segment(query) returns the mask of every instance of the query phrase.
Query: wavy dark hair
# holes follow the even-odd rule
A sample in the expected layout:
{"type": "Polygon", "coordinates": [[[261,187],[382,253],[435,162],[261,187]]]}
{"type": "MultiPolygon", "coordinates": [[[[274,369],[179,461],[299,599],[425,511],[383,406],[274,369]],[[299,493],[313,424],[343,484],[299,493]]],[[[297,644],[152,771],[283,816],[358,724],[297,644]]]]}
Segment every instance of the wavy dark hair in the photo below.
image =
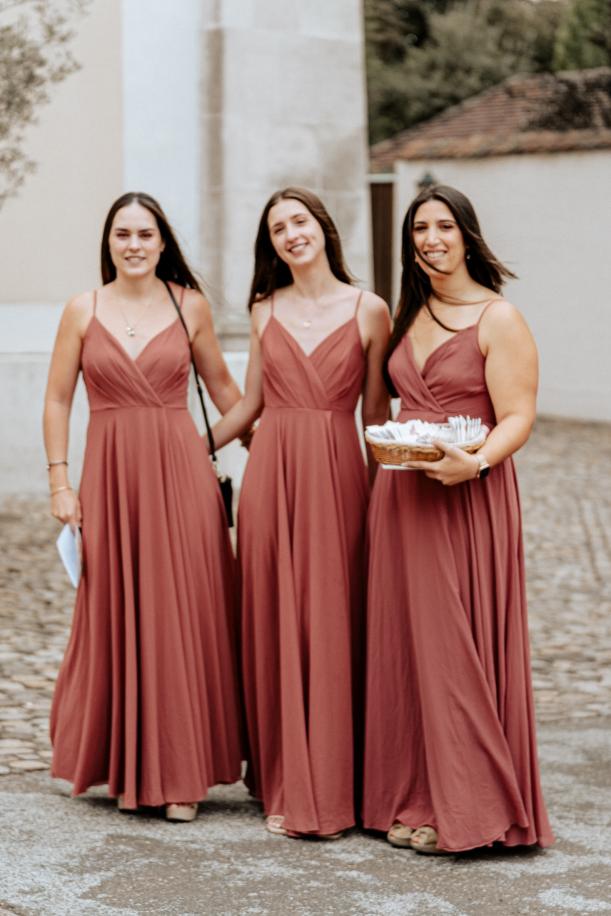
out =
{"type": "Polygon", "coordinates": [[[268,223],[269,213],[272,207],[282,200],[295,200],[301,202],[308,210],[321,227],[325,238],[325,248],[330,268],[335,277],[341,281],[352,285],[354,280],[345,264],[339,235],[336,226],[320,198],[312,192],[304,188],[293,186],[272,193],[262,212],[255,243],[255,262],[248,304],[249,312],[256,302],[267,298],[277,289],[290,285],[293,281],[289,266],[277,256],[271,240],[268,223]]]}
{"type": "MultiPolygon", "coordinates": [[[[473,280],[497,293],[501,292],[504,281],[517,276],[495,257],[483,238],[477,216],[470,200],[461,192],[449,186],[435,185],[422,190],[410,204],[403,222],[401,250],[402,269],[399,301],[396,312],[393,329],[384,362],[384,375],[387,386],[393,396],[398,396],[388,372],[388,363],[392,354],[410,327],[419,311],[427,302],[435,289],[428,275],[416,262],[416,250],[413,239],[413,230],[416,212],[422,204],[434,200],[444,203],[452,213],[463,238],[468,258],[465,263],[469,274],[473,280]]],[[[431,262],[430,267],[440,273],[445,273],[431,262]]],[[[443,302],[444,296],[438,295],[443,302]]]]}
{"type": "Polygon", "coordinates": [[[165,245],[156,268],[156,275],[162,280],[175,282],[179,285],[203,292],[201,284],[190,269],[177,241],[173,230],[160,204],[151,196],[142,192],[127,192],[114,201],[107,215],[104,225],[101,243],[101,274],[104,285],[116,279],[116,268],[110,255],[109,238],[111,229],[116,213],[121,209],[133,203],[137,203],[149,211],[154,217],[165,245]]]}

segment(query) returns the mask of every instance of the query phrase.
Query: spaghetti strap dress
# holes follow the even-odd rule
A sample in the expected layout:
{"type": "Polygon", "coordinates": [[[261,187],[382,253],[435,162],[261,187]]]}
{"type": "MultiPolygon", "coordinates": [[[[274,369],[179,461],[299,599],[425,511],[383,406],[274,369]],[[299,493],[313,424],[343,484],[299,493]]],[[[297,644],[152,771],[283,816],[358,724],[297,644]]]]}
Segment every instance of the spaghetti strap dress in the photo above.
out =
{"type": "MultiPolygon", "coordinates": [[[[497,842],[510,846],[528,844],[550,845],[553,839],[540,787],[530,670],[520,506],[514,463],[508,458],[493,468],[487,478],[446,487],[419,471],[378,471],[370,506],[366,728],[363,814],[365,827],[386,831],[396,822],[415,828],[429,824],[437,831],[439,849],[461,851],[497,842]]],[[[485,361],[478,344],[477,324],[457,333],[431,353],[421,371],[415,361],[410,338],[406,334],[390,358],[389,371],[401,399],[400,421],[416,418],[443,423],[451,415],[479,416],[490,429],[497,423],[485,379],[485,361]]]]}
{"type": "Polygon", "coordinates": [[[123,796],[126,808],[202,800],[211,785],[240,779],[241,743],[235,648],[237,632],[237,597],[234,590],[235,569],[218,485],[205,448],[186,406],[191,351],[179,318],[150,340],[134,360],[98,319],[94,311],[84,338],[81,367],[89,399],[90,416],[81,484],[83,572],[78,589],[71,633],[56,685],[51,714],[52,775],[71,781],[74,796],[97,784],[108,784],[110,796],[123,796]]]}
{"type": "Polygon", "coordinates": [[[247,784],[268,815],[282,815],[288,833],[329,835],[355,824],[354,783],[354,720],[363,717],[358,703],[359,655],[363,631],[364,583],[364,548],[368,484],[354,416],[365,373],[365,360],[356,315],[333,331],[308,355],[272,312],[261,338],[264,408],[245,473],[239,507],[238,549],[242,579],[242,660],[249,747],[247,784]]]}

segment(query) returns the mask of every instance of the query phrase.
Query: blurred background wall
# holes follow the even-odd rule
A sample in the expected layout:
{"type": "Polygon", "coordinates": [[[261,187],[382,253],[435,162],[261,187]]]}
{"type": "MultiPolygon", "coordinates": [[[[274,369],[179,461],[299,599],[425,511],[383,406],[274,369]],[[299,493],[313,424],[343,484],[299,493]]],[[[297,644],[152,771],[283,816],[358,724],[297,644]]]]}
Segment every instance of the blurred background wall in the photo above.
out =
{"type": "MultiPolygon", "coordinates": [[[[304,184],[320,194],[338,223],[349,265],[363,286],[374,288],[393,306],[398,296],[401,221],[407,205],[423,183],[437,181],[456,185],[472,199],[491,247],[520,277],[506,288],[533,328],[541,353],[540,412],[563,417],[611,421],[611,381],[607,351],[611,328],[608,210],[611,179],[611,6],[580,0],[392,0],[179,0],[49,0],[42,10],[84,8],[69,19],[74,35],[68,45],[80,68],[49,87],[49,103],[36,106],[36,123],[24,133],[24,150],[37,166],[14,195],[0,203],[0,494],[46,492],[40,417],[49,357],[62,305],[72,295],[99,285],[99,237],[110,202],[126,190],[145,190],[160,199],[195,270],[203,276],[229,366],[241,384],[247,359],[246,300],[252,266],[252,247],[261,209],[272,191],[289,183],[304,184]]],[[[88,412],[82,385],[76,395],[70,450],[72,480],[77,481],[88,412]]],[[[237,445],[222,450],[223,466],[238,478],[246,456],[237,445]]],[[[8,16],[35,5],[15,0],[8,16]]],[[[4,151],[0,105],[0,168],[4,151]]],[[[12,104],[11,86],[0,88],[12,104]]]]}
{"type": "MultiPolygon", "coordinates": [[[[72,51],[81,68],[51,89],[49,104],[39,110],[38,123],[27,131],[27,150],[37,169],[0,211],[1,288],[0,293],[0,388],[2,392],[0,493],[46,492],[40,421],[49,356],[62,305],[72,294],[99,286],[99,241],[103,220],[112,200],[126,190],[145,190],[160,199],[193,265],[204,279],[231,370],[241,384],[246,362],[247,323],[245,313],[255,231],[264,202],[275,189],[290,183],[307,185],[322,196],[339,225],[349,265],[366,286],[369,282],[369,200],[366,175],[368,162],[362,13],[359,0],[300,3],[292,0],[120,0],[91,0],[82,16],[76,19],[72,51]]],[[[77,481],[87,413],[82,385],[75,402],[70,451],[72,479],[77,481]]],[[[239,475],[246,455],[234,444],[223,451],[223,466],[239,475]]]]}

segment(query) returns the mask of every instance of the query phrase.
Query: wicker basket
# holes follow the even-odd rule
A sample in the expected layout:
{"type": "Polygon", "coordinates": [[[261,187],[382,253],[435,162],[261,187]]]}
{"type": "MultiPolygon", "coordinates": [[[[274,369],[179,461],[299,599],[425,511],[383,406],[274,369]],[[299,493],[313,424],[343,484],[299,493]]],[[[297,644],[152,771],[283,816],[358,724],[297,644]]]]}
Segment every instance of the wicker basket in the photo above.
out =
{"type": "MultiPolygon", "coordinates": [[[[443,451],[435,446],[419,445],[410,445],[390,442],[383,443],[372,441],[366,432],[365,437],[377,462],[385,466],[400,467],[412,461],[427,461],[431,462],[439,460],[443,457],[443,451]]],[[[467,452],[472,453],[478,451],[482,445],[482,441],[471,444],[457,444],[458,447],[467,452]]]]}

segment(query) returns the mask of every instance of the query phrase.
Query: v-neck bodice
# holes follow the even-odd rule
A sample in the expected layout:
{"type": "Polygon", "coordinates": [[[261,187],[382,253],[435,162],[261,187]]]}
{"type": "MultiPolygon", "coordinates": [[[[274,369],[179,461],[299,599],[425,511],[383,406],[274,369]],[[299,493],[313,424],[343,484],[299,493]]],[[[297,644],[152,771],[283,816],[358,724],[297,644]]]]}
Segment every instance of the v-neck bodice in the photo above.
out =
{"type": "Polygon", "coordinates": [[[176,320],[151,338],[136,358],[131,357],[118,340],[94,315],[91,320],[85,334],[81,358],[81,364],[91,412],[132,407],[154,407],[187,408],[187,394],[190,364],[190,356],[188,342],[182,325],[176,320]]]}
{"type": "Polygon", "coordinates": [[[450,416],[461,414],[480,418],[489,426],[495,425],[496,421],[493,407],[487,388],[485,374],[485,358],[478,345],[478,325],[472,325],[446,340],[429,355],[420,369],[416,363],[411,340],[406,333],[389,360],[389,373],[401,398],[400,421],[416,417],[432,422],[443,422],[450,416]]]}
{"type": "Polygon", "coordinates": [[[298,408],[354,412],[361,391],[365,370],[365,359],[356,317],[351,318],[336,328],[320,341],[310,353],[306,354],[294,336],[272,314],[261,337],[264,401],[266,408],[298,408]]]}

